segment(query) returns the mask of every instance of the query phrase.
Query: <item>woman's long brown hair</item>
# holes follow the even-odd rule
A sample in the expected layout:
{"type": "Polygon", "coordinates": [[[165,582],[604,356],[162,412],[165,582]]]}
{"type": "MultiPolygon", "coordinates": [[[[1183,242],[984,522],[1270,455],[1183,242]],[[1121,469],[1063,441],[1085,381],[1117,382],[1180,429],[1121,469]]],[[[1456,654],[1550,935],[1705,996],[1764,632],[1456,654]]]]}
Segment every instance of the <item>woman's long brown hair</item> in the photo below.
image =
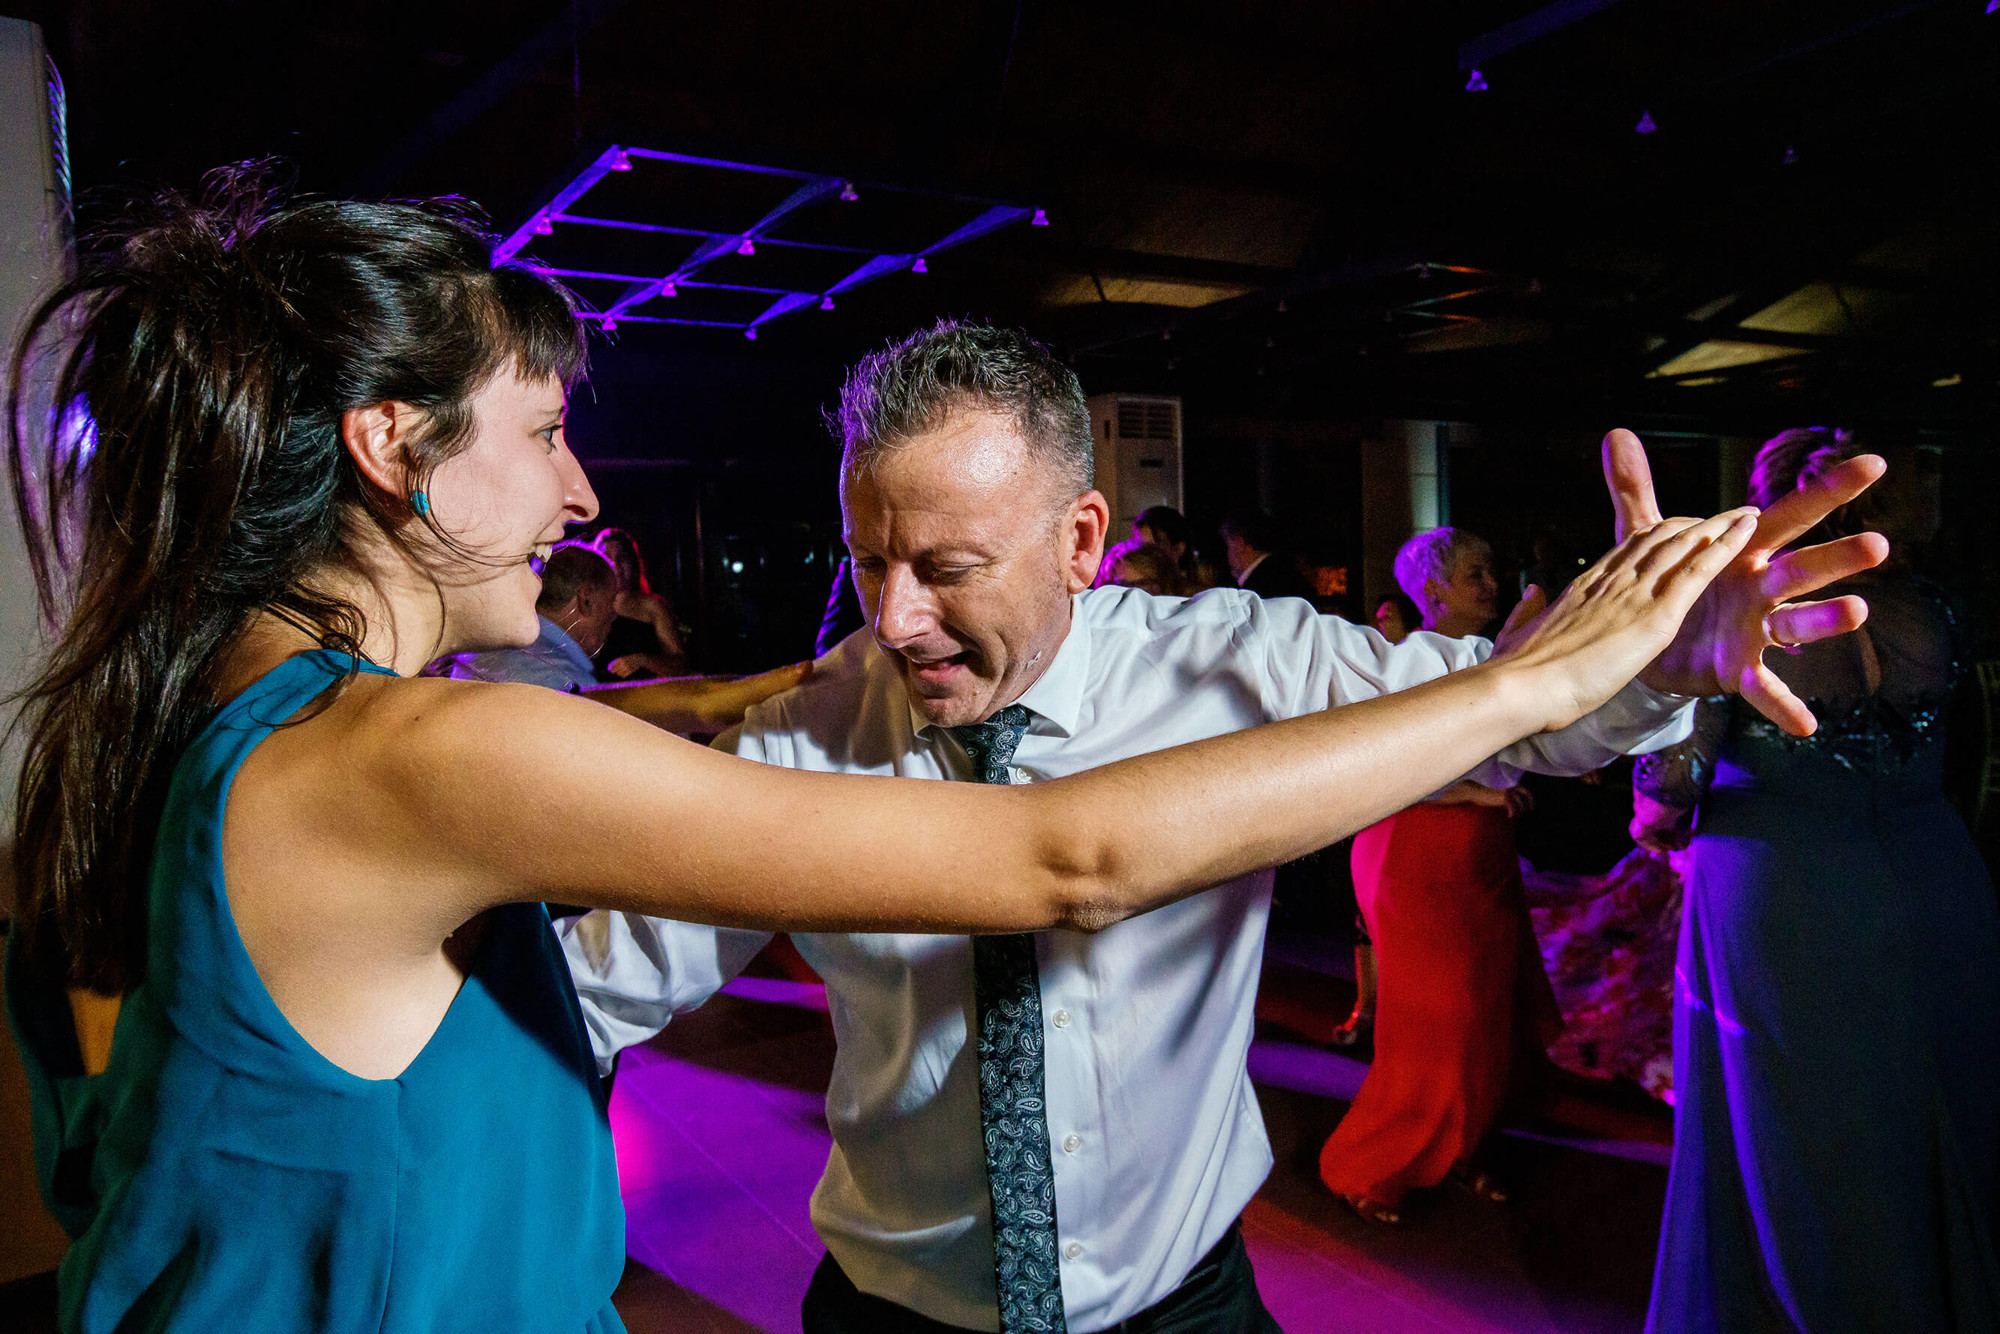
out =
{"type": "Polygon", "coordinates": [[[282,200],[266,165],[246,164],[212,174],[199,197],[161,196],[80,238],[77,273],[37,307],[9,364],[7,454],[42,609],[56,635],[48,660],[20,697],[27,745],[16,814],[17,929],[38,976],[106,994],[125,993],[146,975],[151,855],[176,763],[215,707],[218,662],[259,608],[275,608],[316,628],[326,646],[355,651],[366,627],[356,606],[311,588],[311,574],[351,561],[360,524],[394,535],[412,516],[409,500],[366,488],[341,443],[346,410],[396,400],[422,409],[428,425],[412,451],[412,489],[470,438],[470,397],[504,366],[570,383],[584,370],[585,345],[570,296],[557,283],[517,265],[495,266],[476,212],[459,201],[386,204],[282,200]]]}

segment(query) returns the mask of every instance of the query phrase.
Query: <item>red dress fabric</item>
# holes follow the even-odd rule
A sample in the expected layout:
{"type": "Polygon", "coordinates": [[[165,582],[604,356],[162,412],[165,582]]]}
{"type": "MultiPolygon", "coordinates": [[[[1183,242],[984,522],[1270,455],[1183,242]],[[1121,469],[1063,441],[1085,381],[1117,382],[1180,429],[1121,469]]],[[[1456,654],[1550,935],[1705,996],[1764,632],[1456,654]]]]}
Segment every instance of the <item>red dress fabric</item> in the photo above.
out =
{"type": "Polygon", "coordinates": [[[1379,976],[1374,1062],[1354,1103],[1321,1151],[1320,1176],[1333,1191],[1395,1205],[1408,1190],[1436,1184],[1476,1148],[1519,1082],[1543,1072],[1546,1048],[1563,1026],[1529,922],[1512,825],[1504,809],[1489,806],[1419,804],[1359,833],[1351,856],[1357,897],[1374,942],[1379,976]]]}

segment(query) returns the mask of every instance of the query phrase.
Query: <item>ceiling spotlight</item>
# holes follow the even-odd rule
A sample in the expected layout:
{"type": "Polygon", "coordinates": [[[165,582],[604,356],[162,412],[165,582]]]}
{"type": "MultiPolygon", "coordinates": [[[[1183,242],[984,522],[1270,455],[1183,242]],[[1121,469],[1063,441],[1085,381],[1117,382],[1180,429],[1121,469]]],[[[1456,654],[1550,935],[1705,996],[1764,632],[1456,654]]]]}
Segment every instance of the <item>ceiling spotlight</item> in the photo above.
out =
{"type": "Polygon", "coordinates": [[[752,342],[758,339],[758,330],[754,325],[744,329],[744,337],[752,342]]]}
{"type": "Polygon", "coordinates": [[[630,171],[632,167],[631,161],[623,149],[617,151],[610,165],[610,170],[617,171],[630,171]]]}
{"type": "Polygon", "coordinates": [[[1470,76],[1465,86],[1465,91],[1472,92],[1480,92],[1488,90],[1488,83],[1479,69],[1475,68],[1470,71],[1470,76]]]}
{"type": "Polygon", "coordinates": [[[1033,213],[1030,224],[1032,226],[1050,226],[1045,210],[1041,208],[1036,208],[1033,213]]]}
{"type": "Polygon", "coordinates": [[[1654,133],[1658,127],[1651,115],[1649,110],[1644,110],[1635,127],[1635,132],[1642,135],[1654,133]]]}
{"type": "Polygon", "coordinates": [[[617,327],[617,321],[611,318],[607,318],[600,323],[601,331],[608,334],[615,331],[617,327]]]}
{"type": "MultiPolygon", "coordinates": [[[[1780,163],[1786,166],[1798,165],[1799,157],[1795,147],[1787,145],[1780,163]]],[[[1999,4],[2000,0],[1995,0],[1999,4]]]]}
{"type": "Polygon", "coordinates": [[[678,295],[674,282],[668,281],[663,283],[661,288],[657,295],[663,298],[672,298],[678,295]]]}
{"type": "Polygon", "coordinates": [[[912,272],[919,274],[924,274],[928,272],[927,262],[923,256],[916,257],[912,266],[912,272]]]}
{"type": "Polygon", "coordinates": [[[532,230],[539,235],[551,235],[553,231],[552,223],[548,215],[537,216],[532,230]]]}
{"type": "Polygon", "coordinates": [[[1285,299],[1280,298],[1276,307],[1276,313],[1283,314],[1288,313],[1288,306],[1285,299]]]}
{"type": "Polygon", "coordinates": [[[753,256],[756,252],[754,244],[750,237],[745,236],[740,242],[736,249],[736,254],[744,256],[753,256]]]}
{"type": "Polygon", "coordinates": [[[843,181],[838,198],[844,202],[854,202],[858,200],[859,196],[852,183],[843,181]]]}
{"type": "Polygon", "coordinates": [[[822,297],[818,308],[823,311],[830,311],[835,309],[835,302],[830,294],[822,297]]]}

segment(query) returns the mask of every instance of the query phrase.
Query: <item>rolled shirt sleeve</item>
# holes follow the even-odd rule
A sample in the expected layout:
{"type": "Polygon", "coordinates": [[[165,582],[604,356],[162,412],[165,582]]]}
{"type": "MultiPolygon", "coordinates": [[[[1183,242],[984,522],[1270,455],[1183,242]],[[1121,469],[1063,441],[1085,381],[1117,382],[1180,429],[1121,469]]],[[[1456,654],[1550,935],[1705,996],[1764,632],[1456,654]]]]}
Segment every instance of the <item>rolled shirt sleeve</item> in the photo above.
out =
{"type": "MultiPolygon", "coordinates": [[[[1250,601],[1241,635],[1265,657],[1265,706],[1271,717],[1290,717],[1401,691],[1484,661],[1494,652],[1492,642],[1477,636],[1455,639],[1424,631],[1415,631],[1398,644],[1390,644],[1378,631],[1316,612],[1303,600],[1250,601]]],[[[1511,786],[1526,771],[1565,776],[1590,772],[1622,755],[1647,753],[1686,739],[1692,725],[1694,699],[1655,691],[1635,679],[1598,709],[1559,731],[1524,737],[1464,775],[1492,788],[1511,786]]]]}
{"type": "MultiPolygon", "coordinates": [[[[616,1052],[654,1037],[678,1013],[697,1008],[741,972],[772,938],[772,933],[694,924],[632,912],[598,909],[556,924],[600,1072],[608,1071],[616,1052]]],[[[743,742],[740,727],[718,738],[715,746],[759,760],[764,758],[756,738],[743,742]]]]}

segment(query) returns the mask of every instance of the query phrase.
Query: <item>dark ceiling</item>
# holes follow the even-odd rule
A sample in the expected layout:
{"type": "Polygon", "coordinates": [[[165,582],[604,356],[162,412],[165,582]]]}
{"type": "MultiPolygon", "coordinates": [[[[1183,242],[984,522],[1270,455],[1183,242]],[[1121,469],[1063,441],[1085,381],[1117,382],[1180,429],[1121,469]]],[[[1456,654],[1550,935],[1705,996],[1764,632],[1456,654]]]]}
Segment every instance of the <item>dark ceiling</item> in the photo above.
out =
{"type": "MultiPolygon", "coordinates": [[[[736,331],[622,324],[599,364],[673,356],[723,368],[732,387],[784,366],[823,397],[828,367],[940,313],[969,312],[1025,323],[1072,355],[1091,389],[1173,390],[1265,416],[1368,412],[1430,416],[1646,420],[1735,430],[1793,418],[1878,418],[1968,436],[1992,420],[2000,371],[1994,237],[2000,19],[1983,0],[1627,0],[1057,5],[1044,0],[842,4],[747,0],[723,6],[548,0],[272,4],[265,0],[15,0],[14,12],[41,22],[67,83],[77,188],[190,183],[207,167],[248,156],[287,155],[316,192],[472,195],[510,230],[610,143],[722,157],[865,181],[928,187],[1045,208],[1051,226],[1009,228],[771,326],[751,345],[736,331]],[[1471,54],[1487,89],[1466,91],[1471,54]]],[[[620,188],[659,223],[740,228],[790,186],[712,182],[643,161],[620,188]]],[[[742,285],[786,285],[800,258],[770,246],[717,267],[742,285]]],[[[593,237],[605,268],[657,277],[673,256],[593,237]]],[[[887,208],[868,190],[850,209],[887,208]]]]}

